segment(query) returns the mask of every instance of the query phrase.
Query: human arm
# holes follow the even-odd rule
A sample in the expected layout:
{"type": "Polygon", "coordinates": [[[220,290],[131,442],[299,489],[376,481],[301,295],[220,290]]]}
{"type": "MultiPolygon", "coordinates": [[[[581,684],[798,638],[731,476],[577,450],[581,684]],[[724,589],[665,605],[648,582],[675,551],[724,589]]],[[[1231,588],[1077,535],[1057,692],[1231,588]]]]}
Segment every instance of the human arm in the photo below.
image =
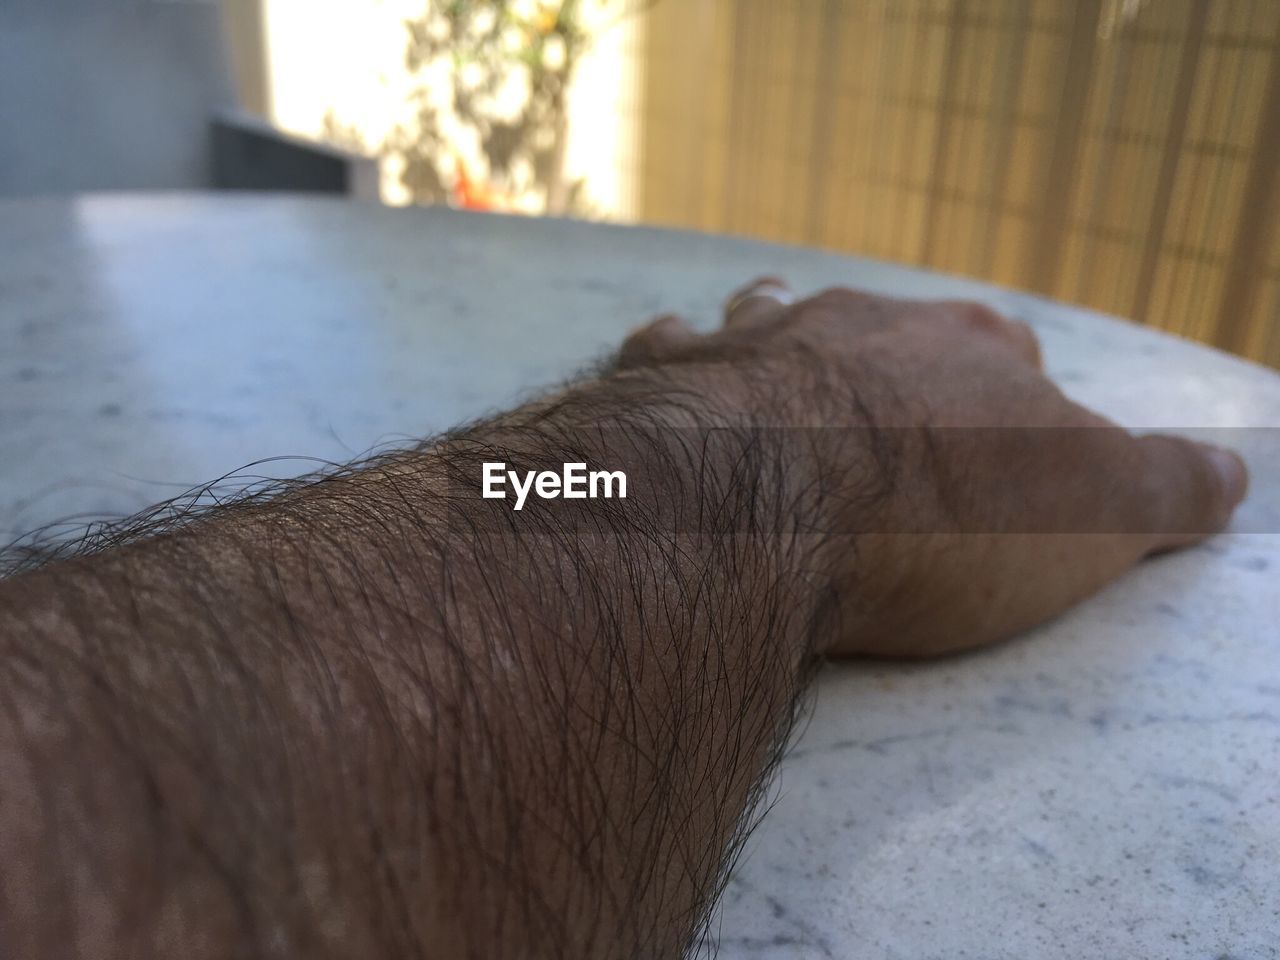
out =
{"type": "Polygon", "coordinates": [[[0,584],[0,785],[0,942],[17,955],[168,956],[671,956],[681,951],[710,901],[763,772],[781,747],[815,657],[826,653],[927,654],[998,639],[1058,612],[1146,555],[1217,529],[1243,491],[1243,476],[1218,475],[1206,450],[1167,441],[1139,442],[1067,402],[1039,372],[1025,332],[970,306],[931,307],[836,292],[787,310],[756,301],[710,338],[663,320],[627,342],[618,369],[553,398],[354,471],[214,512],[162,535],[49,566],[0,584]],[[477,496],[481,463],[494,459],[550,467],[572,460],[627,467],[636,498],[522,511],[477,496]],[[920,447],[941,428],[979,431],[1005,423],[1071,431],[1072,472],[1059,469],[1048,446],[1011,482],[1010,463],[963,431],[957,443],[920,447]]]}

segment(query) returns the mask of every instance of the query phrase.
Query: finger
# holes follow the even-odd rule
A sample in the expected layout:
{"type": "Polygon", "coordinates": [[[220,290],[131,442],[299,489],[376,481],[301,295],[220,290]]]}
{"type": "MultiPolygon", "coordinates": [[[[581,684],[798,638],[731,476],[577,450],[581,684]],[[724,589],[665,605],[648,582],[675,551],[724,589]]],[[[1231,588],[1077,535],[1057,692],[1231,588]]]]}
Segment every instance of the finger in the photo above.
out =
{"type": "Polygon", "coordinates": [[[982,304],[968,301],[944,301],[939,304],[963,324],[976,331],[993,337],[1010,349],[1013,354],[1038,369],[1043,369],[1042,355],[1038,338],[1030,326],[1021,321],[1009,319],[982,304]]]}
{"type": "Polygon", "coordinates": [[[1007,323],[1007,335],[1014,350],[1036,369],[1043,370],[1043,357],[1038,337],[1030,326],[1024,322],[1010,319],[1007,323]]]}
{"type": "Polygon", "coordinates": [[[698,339],[698,334],[681,318],[675,315],[663,315],[631,333],[620,348],[618,362],[621,367],[630,367],[649,365],[668,360],[682,349],[698,339]]]}
{"type": "Polygon", "coordinates": [[[1145,472],[1144,482],[1137,486],[1145,505],[1140,507],[1152,537],[1150,552],[1160,552],[1198,542],[1225,527],[1236,507],[1245,497],[1248,485],[1248,471],[1243,459],[1233,451],[1169,435],[1149,435],[1138,438],[1141,469],[1145,472]]]}
{"type": "Polygon", "coordinates": [[[724,309],[724,323],[726,327],[737,328],[757,327],[775,321],[795,300],[794,295],[782,280],[772,277],[762,277],[735,292],[726,302],[724,309]]]}

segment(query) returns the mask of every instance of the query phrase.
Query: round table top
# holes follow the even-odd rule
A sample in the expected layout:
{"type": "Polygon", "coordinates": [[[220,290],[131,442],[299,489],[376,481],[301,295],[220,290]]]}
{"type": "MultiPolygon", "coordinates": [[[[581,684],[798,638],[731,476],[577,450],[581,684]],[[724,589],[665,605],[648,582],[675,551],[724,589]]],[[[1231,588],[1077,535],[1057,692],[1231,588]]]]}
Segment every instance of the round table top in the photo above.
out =
{"type": "Polygon", "coordinates": [[[1001,648],[931,665],[847,664],[827,667],[819,681],[814,714],[778,773],[775,806],[751,838],[714,919],[722,957],[1181,957],[1280,956],[1280,590],[1280,459],[1271,427],[1280,423],[1280,376],[1218,352],[1081,309],[965,280],[829,253],[691,233],[366,205],[341,200],[268,195],[153,194],[0,201],[0,537],[71,516],[122,515],[267,457],[299,457],[250,469],[251,475],[303,473],[320,460],[348,460],[379,445],[435,432],[561,380],[617,345],[628,328],[659,312],[678,312],[709,328],[727,291],[759,273],[781,274],[800,292],[838,284],[912,297],[974,298],[1030,324],[1042,338],[1048,370],[1070,395],[1130,427],[1206,428],[1250,460],[1255,482],[1231,530],[1193,550],[1156,559],[1065,617],[1001,648]]]}

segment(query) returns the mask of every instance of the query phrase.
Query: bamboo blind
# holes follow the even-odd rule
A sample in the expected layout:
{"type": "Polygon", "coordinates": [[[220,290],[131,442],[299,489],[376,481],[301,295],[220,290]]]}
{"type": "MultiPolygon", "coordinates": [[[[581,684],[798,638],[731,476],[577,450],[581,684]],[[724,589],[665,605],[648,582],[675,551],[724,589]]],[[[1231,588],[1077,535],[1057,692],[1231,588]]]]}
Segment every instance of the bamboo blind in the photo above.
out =
{"type": "Polygon", "coordinates": [[[827,247],[984,278],[1119,314],[1280,365],[1280,14],[1278,0],[668,0],[652,7],[644,28],[637,211],[642,220],[827,247]]]}

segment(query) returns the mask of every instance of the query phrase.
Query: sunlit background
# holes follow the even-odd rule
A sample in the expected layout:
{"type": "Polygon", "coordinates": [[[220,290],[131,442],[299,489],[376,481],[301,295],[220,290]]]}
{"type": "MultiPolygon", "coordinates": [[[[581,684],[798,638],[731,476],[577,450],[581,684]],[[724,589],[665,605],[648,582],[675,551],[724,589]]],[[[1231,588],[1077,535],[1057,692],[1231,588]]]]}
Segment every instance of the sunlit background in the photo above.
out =
{"type": "MultiPolygon", "coordinates": [[[[0,35],[0,87],[10,80],[9,104],[0,92],[0,123],[39,144],[41,90],[15,65],[42,43],[61,51],[68,70],[103,57],[122,76],[134,76],[142,58],[170,57],[169,71],[213,71],[182,18],[216,18],[218,53],[234,105],[293,135],[377,159],[374,191],[384,204],[442,203],[469,208],[690,227],[834,249],[988,279],[1121,315],[1280,366],[1280,1],[1256,0],[231,0],[5,0],[0,35]],[[49,10],[71,5],[115,39],[77,39],[55,29],[49,10]],[[13,94],[13,79],[29,86],[27,101],[13,94]]],[[[0,193],[131,186],[190,186],[190,177],[90,179],[74,168],[60,181],[40,165],[24,184],[22,146],[8,143],[14,162],[0,154],[0,193]]],[[[101,66],[76,108],[103,128],[93,147],[134,123],[97,106],[114,74],[101,66]]],[[[137,80],[128,100],[159,116],[155,81],[137,80]]],[[[58,64],[44,52],[40,82],[47,85],[58,64]]]]}
{"type": "Polygon", "coordinates": [[[392,204],[445,202],[475,208],[629,221],[638,219],[638,169],[646,15],[658,6],[653,0],[522,0],[318,0],[228,0],[225,9],[239,95],[244,105],[284,129],[382,158],[381,199],[392,204]]]}

